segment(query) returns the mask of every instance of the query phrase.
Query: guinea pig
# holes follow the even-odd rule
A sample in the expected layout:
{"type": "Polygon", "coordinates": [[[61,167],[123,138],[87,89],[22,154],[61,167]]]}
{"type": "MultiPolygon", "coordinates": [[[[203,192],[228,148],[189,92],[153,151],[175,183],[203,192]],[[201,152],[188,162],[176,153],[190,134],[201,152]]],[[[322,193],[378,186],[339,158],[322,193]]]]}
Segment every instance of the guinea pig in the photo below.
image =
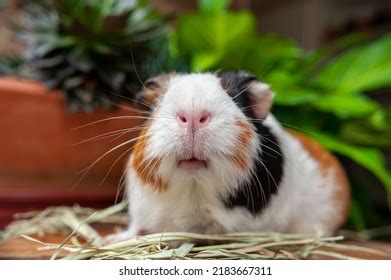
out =
{"type": "Polygon", "coordinates": [[[166,232],[190,232],[206,234],[218,234],[230,232],[253,231],[332,235],[346,219],[350,195],[348,181],[338,161],[318,144],[302,134],[285,130],[270,112],[273,94],[268,85],[259,81],[253,76],[244,72],[218,72],[216,73],[166,74],[155,77],[146,82],[144,88],[137,96],[137,100],[150,108],[149,116],[131,154],[126,171],[126,184],[129,206],[130,225],[126,231],[109,236],[107,240],[112,243],[151,233],[166,232]]]}

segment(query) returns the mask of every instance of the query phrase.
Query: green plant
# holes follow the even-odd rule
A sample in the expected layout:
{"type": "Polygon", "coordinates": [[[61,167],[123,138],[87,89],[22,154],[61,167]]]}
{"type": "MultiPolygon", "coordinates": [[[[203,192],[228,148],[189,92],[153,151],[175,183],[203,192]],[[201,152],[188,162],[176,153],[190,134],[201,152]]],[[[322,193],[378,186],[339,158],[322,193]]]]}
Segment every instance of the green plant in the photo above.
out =
{"type": "MultiPolygon", "coordinates": [[[[366,40],[364,36],[354,35],[344,38],[327,47],[310,52],[305,52],[289,39],[280,36],[268,34],[257,34],[254,16],[248,12],[231,12],[226,10],[229,1],[199,1],[200,11],[179,17],[177,27],[172,35],[171,48],[174,54],[186,60],[193,71],[203,71],[225,69],[240,69],[249,71],[271,85],[276,94],[274,113],[288,127],[304,131],[335,153],[345,156],[375,175],[384,185],[388,198],[388,204],[391,209],[391,175],[385,164],[385,160],[380,148],[388,150],[391,146],[391,111],[374,100],[370,95],[381,89],[391,88],[391,34],[373,41],[366,40]]],[[[364,211],[357,202],[352,209],[352,217],[357,227],[364,211]]]]}
{"type": "Polygon", "coordinates": [[[0,57],[0,75],[6,75],[13,74],[20,65],[20,60],[16,58],[0,57]]]}
{"type": "Polygon", "coordinates": [[[35,78],[44,82],[51,88],[60,88],[72,110],[82,109],[89,111],[101,105],[111,105],[118,101],[118,95],[129,96],[149,74],[142,66],[143,61],[147,58],[155,55],[151,45],[153,41],[165,36],[165,27],[164,20],[142,1],[106,0],[102,1],[94,0],[83,1],[67,0],[46,0],[29,2],[24,9],[23,24],[19,34],[22,39],[27,43],[27,50],[24,57],[24,66],[21,73],[26,76],[35,78]]]}

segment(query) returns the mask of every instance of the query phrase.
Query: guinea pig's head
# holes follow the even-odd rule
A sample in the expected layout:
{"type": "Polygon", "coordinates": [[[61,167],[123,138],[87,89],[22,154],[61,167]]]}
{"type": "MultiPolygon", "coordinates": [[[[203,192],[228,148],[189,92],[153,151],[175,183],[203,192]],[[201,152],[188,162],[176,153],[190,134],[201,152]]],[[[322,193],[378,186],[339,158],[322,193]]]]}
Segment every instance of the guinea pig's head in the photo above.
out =
{"type": "Polygon", "coordinates": [[[230,185],[239,180],[245,180],[251,171],[258,152],[261,147],[259,143],[259,137],[252,123],[253,119],[262,120],[268,115],[272,100],[272,94],[267,85],[260,82],[254,77],[244,72],[228,72],[224,73],[186,74],[166,74],[152,78],[146,82],[143,90],[137,95],[136,99],[150,108],[150,113],[138,140],[135,145],[131,165],[139,179],[144,183],[159,190],[164,190],[177,182],[189,180],[209,185],[230,185]]]}

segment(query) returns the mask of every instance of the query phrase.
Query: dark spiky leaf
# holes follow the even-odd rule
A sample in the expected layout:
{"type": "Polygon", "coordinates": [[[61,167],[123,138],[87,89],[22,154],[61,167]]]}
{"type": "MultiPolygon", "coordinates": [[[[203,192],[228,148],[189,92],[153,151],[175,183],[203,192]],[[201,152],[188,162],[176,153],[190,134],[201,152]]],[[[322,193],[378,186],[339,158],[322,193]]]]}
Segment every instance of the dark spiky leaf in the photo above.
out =
{"type": "Polygon", "coordinates": [[[28,47],[24,56],[26,66],[21,71],[25,76],[38,78],[44,82],[51,88],[57,88],[62,90],[71,110],[82,109],[89,111],[100,105],[115,104],[118,100],[118,96],[109,93],[113,92],[123,96],[131,96],[133,92],[128,91],[138,87],[141,80],[147,78],[148,70],[142,65],[144,60],[151,57],[155,53],[152,46],[153,41],[166,36],[166,28],[163,19],[142,1],[119,0],[103,1],[46,0],[42,1],[29,1],[24,6],[24,22],[19,34],[28,47]]]}

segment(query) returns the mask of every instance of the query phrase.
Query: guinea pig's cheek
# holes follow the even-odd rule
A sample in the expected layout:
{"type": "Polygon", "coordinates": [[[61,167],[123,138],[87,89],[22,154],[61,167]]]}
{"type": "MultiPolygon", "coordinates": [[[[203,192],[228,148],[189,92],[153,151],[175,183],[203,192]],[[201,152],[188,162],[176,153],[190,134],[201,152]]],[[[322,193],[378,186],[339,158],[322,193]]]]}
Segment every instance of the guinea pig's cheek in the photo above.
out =
{"type": "Polygon", "coordinates": [[[235,144],[234,150],[232,155],[230,158],[234,165],[242,171],[245,171],[249,169],[251,164],[251,143],[254,136],[254,131],[253,131],[249,122],[241,120],[237,120],[235,124],[237,127],[239,132],[235,144]]]}
{"type": "Polygon", "coordinates": [[[137,141],[134,147],[132,163],[131,164],[134,171],[140,181],[145,184],[154,188],[159,191],[163,191],[167,188],[167,184],[162,178],[158,176],[157,172],[161,164],[161,159],[155,157],[151,158],[147,157],[148,132],[150,129],[150,125],[146,124],[137,141]]]}

